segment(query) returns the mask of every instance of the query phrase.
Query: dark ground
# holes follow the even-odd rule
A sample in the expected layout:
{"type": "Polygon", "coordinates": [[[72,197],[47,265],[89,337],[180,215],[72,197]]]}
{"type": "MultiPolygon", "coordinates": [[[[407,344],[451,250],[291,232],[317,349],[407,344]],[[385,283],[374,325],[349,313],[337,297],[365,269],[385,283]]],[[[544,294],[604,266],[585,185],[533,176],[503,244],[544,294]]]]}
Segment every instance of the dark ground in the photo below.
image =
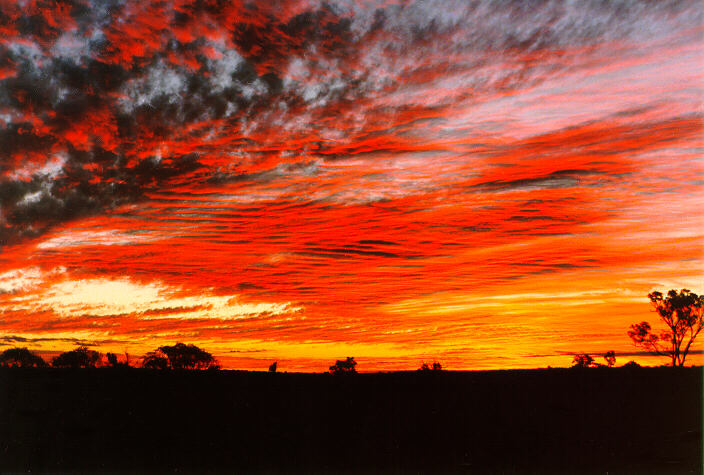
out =
{"type": "Polygon", "coordinates": [[[702,368],[602,369],[582,370],[534,370],[522,371],[362,374],[342,378],[324,374],[274,374],[226,371],[216,372],[162,372],[139,370],[0,370],[0,471],[207,471],[338,471],[503,472],[610,472],[665,473],[702,471],[702,368]]]}

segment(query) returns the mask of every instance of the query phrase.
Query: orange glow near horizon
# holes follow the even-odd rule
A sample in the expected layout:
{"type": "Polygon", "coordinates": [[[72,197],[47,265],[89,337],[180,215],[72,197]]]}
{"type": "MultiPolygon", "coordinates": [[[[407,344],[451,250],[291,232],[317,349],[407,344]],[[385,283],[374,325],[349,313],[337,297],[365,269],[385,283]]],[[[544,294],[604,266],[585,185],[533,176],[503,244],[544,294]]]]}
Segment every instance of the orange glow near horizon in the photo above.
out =
{"type": "MultiPolygon", "coordinates": [[[[704,50],[701,3],[693,1],[642,9],[636,1],[623,7],[587,2],[568,7],[553,1],[527,12],[521,3],[373,2],[344,2],[331,6],[313,1],[251,2],[133,2],[109,9],[84,0],[0,2],[0,320],[0,349],[23,345],[48,356],[84,343],[100,351],[139,356],[162,345],[191,342],[211,352],[226,368],[264,370],[275,360],[282,371],[323,371],[337,359],[354,356],[361,371],[417,369],[423,361],[440,361],[446,369],[492,369],[570,366],[573,354],[616,352],[618,366],[631,360],[648,365],[667,364],[634,348],[626,334],[630,325],[645,320],[659,328],[646,294],[673,288],[704,292],[703,123],[704,50]]],[[[703,342],[699,340],[687,363],[704,364],[703,342]]]]}

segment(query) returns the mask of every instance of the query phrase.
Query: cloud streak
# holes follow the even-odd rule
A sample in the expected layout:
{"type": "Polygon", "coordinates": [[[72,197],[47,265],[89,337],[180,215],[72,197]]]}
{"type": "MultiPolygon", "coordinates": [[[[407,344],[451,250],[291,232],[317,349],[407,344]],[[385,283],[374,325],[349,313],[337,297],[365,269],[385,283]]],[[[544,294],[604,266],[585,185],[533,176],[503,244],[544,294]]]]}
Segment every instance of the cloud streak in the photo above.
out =
{"type": "MultiPolygon", "coordinates": [[[[2,332],[26,338],[72,338],[64,333],[87,331],[86,337],[134,342],[139,351],[180,336],[223,350],[236,344],[254,348],[268,341],[266,356],[288,358],[301,369],[315,363],[303,356],[306,342],[322,345],[319,357],[334,357],[334,349],[357,344],[385,369],[403,355],[421,356],[413,342],[468,367],[493,350],[516,367],[524,363],[511,338],[493,340],[475,325],[484,308],[442,302],[514,294],[561,282],[597,293],[616,286],[644,295],[665,282],[701,288],[701,202],[702,8],[697,2],[491,2],[226,2],[181,0],[170,2],[29,1],[0,3],[0,255],[2,332]],[[127,281],[124,291],[104,289],[91,294],[126,295],[123,309],[105,299],[93,304],[81,287],[127,281]],[[182,294],[168,299],[147,293],[158,288],[182,294]],[[49,304],[60,295],[72,305],[49,304]]],[[[584,321],[590,312],[622,310],[621,327],[637,313],[591,302],[570,308],[568,321],[594,328],[591,347],[624,347],[623,332],[604,320],[584,321]]],[[[534,355],[567,335],[581,341],[579,325],[557,334],[547,322],[516,333],[539,343],[534,355]]],[[[504,302],[494,332],[516,325],[504,302]]],[[[530,310],[515,318],[531,320],[530,310]]],[[[647,311],[646,299],[634,308],[647,311]]]]}

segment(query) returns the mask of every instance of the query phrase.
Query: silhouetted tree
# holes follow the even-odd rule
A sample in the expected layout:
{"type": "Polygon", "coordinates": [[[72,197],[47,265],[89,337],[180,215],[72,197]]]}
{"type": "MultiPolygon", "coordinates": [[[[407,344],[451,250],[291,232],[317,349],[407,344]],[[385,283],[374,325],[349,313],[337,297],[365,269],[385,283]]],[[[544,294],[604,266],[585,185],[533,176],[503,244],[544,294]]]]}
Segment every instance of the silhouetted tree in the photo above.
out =
{"type": "Polygon", "coordinates": [[[428,371],[433,371],[438,372],[442,370],[442,364],[438,362],[433,362],[431,366],[427,363],[425,362],[424,361],[419,369],[419,371],[423,372],[428,371]]]}
{"type": "Polygon", "coordinates": [[[106,355],[108,362],[108,366],[111,368],[125,368],[129,367],[129,356],[125,353],[126,358],[125,362],[119,362],[116,354],[108,352],[106,355]]]}
{"type": "Polygon", "coordinates": [[[347,358],[346,360],[337,360],[335,364],[329,367],[330,373],[335,375],[352,374],[356,374],[356,367],[357,363],[352,356],[347,358]]]}
{"type": "Polygon", "coordinates": [[[15,348],[11,349],[7,349],[0,354],[0,367],[20,367],[24,368],[31,367],[43,367],[47,366],[46,362],[39,356],[25,348],[15,348]]]}
{"type": "Polygon", "coordinates": [[[276,372],[277,370],[277,362],[274,362],[274,363],[270,365],[268,371],[272,373],[276,372]]]}
{"type": "Polygon", "coordinates": [[[156,351],[148,353],[143,360],[143,367],[153,369],[168,369],[182,370],[205,369],[217,369],[220,367],[214,357],[209,353],[191,344],[187,345],[182,343],[178,343],[173,346],[165,346],[159,347],[156,351]]]}
{"type": "Polygon", "coordinates": [[[91,350],[84,346],[81,346],[73,350],[61,354],[52,360],[52,366],[59,368],[94,368],[98,366],[101,359],[101,355],[99,352],[91,350]]]}
{"type": "Polygon", "coordinates": [[[142,367],[147,369],[164,370],[169,369],[169,363],[168,358],[158,350],[156,351],[150,352],[145,355],[142,360],[142,367]]]}
{"type": "Polygon", "coordinates": [[[616,357],[615,352],[612,350],[604,354],[604,358],[607,363],[608,368],[609,367],[613,367],[614,366],[616,361],[616,357]]]}
{"type": "Polygon", "coordinates": [[[167,357],[171,368],[176,369],[208,369],[217,363],[211,354],[191,344],[187,345],[182,343],[178,343],[173,346],[163,346],[159,348],[167,357]]]}
{"type": "Polygon", "coordinates": [[[628,334],[636,346],[640,346],[655,354],[671,358],[672,366],[683,366],[691,345],[701,330],[704,322],[704,295],[700,296],[687,289],[682,289],[679,293],[674,289],[669,291],[666,298],[659,292],[653,292],[647,295],[660,318],[669,329],[657,335],[652,332],[650,324],[646,321],[632,325],[628,334]]]}
{"type": "Polygon", "coordinates": [[[587,368],[593,365],[594,361],[593,357],[587,354],[578,354],[574,355],[573,362],[573,368],[587,368]]]}

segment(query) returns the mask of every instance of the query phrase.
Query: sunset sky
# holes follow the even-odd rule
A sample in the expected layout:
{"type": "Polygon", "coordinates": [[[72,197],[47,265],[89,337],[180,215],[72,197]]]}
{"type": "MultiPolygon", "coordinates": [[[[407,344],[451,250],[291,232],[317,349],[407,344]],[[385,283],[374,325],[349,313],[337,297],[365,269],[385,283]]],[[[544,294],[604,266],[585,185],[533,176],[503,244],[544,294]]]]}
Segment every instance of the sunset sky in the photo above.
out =
{"type": "MultiPolygon", "coordinates": [[[[275,360],[282,371],[324,371],[334,360],[354,356],[360,371],[415,369],[424,361],[440,361],[446,369],[486,369],[570,366],[573,354],[616,352],[618,365],[633,359],[643,364],[668,363],[639,353],[626,335],[631,323],[657,320],[646,294],[673,288],[704,292],[704,121],[704,5],[697,1],[332,1],[232,1],[0,0],[0,349],[22,346],[50,355],[82,344],[135,357],[164,344],[193,343],[216,355],[225,368],[264,370],[275,360]]],[[[702,364],[701,341],[689,362],[702,364]]]]}

